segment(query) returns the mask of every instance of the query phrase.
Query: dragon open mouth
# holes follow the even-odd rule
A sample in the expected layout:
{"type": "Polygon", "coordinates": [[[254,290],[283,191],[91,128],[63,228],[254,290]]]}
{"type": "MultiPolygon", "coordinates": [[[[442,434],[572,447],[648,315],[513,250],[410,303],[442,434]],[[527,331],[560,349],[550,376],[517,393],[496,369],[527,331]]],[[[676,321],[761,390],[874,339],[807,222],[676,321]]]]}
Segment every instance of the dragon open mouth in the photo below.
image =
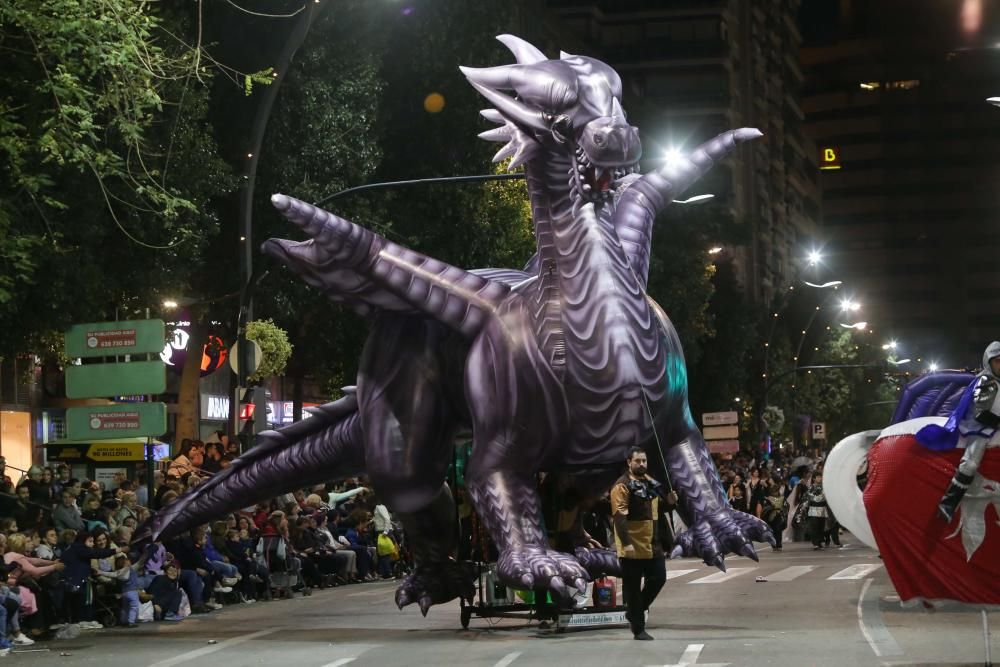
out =
{"type": "Polygon", "coordinates": [[[637,170],[637,164],[622,166],[605,166],[593,163],[582,148],[577,148],[575,158],[575,167],[577,186],[584,195],[594,201],[608,198],[615,192],[619,180],[637,170]]]}

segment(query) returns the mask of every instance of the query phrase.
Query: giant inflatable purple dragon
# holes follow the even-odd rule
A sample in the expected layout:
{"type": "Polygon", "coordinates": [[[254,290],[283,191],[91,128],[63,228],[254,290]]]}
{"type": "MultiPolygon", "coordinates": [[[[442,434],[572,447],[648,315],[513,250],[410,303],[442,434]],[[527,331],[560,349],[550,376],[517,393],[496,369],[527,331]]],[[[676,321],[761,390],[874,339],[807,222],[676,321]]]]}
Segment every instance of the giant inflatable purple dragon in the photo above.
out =
{"type": "Polygon", "coordinates": [[[621,80],[611,67],[593,58],[564,54],[556,61],[518,37],[498,37],[515,54],[518,64],[484,69],[461,68],[472,85],[494,106],[481,114],[500,126],[479,136],[506,144],[495,157],[525,168],[538,250],[524,271],[500,269],[463,270],[400,246],[344,219],[282,194],[271,198],[275,208],[312,238],[304,242],[270,239],[262,247],[327,296],[371,318],[372,330],[361,359],[357,385],[343,398],[313,411],[313,418],[258,436],[258,445],[225,470],[154,516],[144,537],[169,537],[221,513],[296,488],[366,471],[377,494],[401,518],[417,564],[396,592],[399,607],[416,601],[424,613],[433,604],[474,595],[468,575],[451,556],[455,548],[455,507],[445,479],[458,430],[471,427],[474,444],[465,477],[473,504],[499,550],[499,578],[517,588],[549,589],[564,597],[601,572],[618,572],[617,559],[612,551],[582,547],[572,554],[551,550],[545,536],[537,482],[540,471],[560,476],[583,497],[599,497],[621,474],[628,447],[638,444],[647,450],[653,477],[667,476],[680,497],[679,511],[689,529],[677,536],[674,555],[697,556],[723,569],[726,552],[757,558],[751,541],[773,540],[764,522],[731,508],[688,404],[686,367],[677,334],[664,312],[645,294],[653,223],[662,209],[740,143],[761,135],[756,129],[728,130],[683,159],[641,177],[636,170],[641,151],[637,128],[629,126],[621,106],[621,80]]]}

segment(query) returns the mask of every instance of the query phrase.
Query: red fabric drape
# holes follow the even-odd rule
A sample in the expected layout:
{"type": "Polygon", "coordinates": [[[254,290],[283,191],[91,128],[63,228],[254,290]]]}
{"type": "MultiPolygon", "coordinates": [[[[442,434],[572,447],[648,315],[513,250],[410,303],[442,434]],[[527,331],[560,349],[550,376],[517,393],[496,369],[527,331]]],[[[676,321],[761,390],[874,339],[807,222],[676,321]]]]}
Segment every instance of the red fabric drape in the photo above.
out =
{"type": "MultiPolygon", "coordinates": [[[[962,454],[962,449],[943,453],[929,451],[918,443],[912,434],[879,438],[869,453],[869,478],[864,494],[864,502],[871,526],[889,575],[902,601],[917,599],[1000,605],[1000,526],[995,508],[991,503],[985,510],[986,538],[968,561],[960,532],[952,537],[967,506],[963,505],[952,524],[948,525],[936,515],[937,504],[947,487],[962,454]]],[[[1000,449],[989,449],[979,471],[987,479],[1000,480],[1000,449]]]]}

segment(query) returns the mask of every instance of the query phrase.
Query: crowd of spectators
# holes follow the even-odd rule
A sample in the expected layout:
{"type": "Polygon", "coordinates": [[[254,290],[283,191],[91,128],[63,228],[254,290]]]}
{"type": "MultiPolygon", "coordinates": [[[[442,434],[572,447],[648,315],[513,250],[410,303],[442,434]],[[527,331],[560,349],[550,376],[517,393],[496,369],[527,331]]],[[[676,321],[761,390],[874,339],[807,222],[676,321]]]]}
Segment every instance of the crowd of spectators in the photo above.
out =
{"type": "Polygon", "coordinates": [[[154,473],[153,498],[147,499],[147,487],[120,474],[109,484],[72,477],[69,465],[50,467],[32,466],[15,484],[7,473],[6,461],[0,456],[0,547],[7,581],[0,586],[0,655],[42,639],[66,636],[111,625],[134,628],[142,621],[178,621],[190,614],[206,614],[228,604],[247,604],[297,595],[311,595],[311,590],[396,577],[408,564],[398,556],[402,535],[385,506],[378,504],[362,478],[295,491],[228,515],[169,540],[135,545],[131,536],[155,510],[161,509],[229,464],[232,455],[223,436],[218,443],[184,442],[168,469],[154,473]],[[376,548],[391,539],[394,550],[376,548]]]}
{"type": "Polygon", "coordinates": [[[745,452],[724,461],[716,455],[716,463],[725,489],[732,507],[763,519],[771,528],[776,540],[775,551],[781,551],[785,542],[812,542],[814,550],[842,546],[840,540],[841,528],[828,505],[822,483],[824,460],[823,453],[816,449],[811,457],[797,457],[786,463],[779,458],[759,462],[745,452]]]}

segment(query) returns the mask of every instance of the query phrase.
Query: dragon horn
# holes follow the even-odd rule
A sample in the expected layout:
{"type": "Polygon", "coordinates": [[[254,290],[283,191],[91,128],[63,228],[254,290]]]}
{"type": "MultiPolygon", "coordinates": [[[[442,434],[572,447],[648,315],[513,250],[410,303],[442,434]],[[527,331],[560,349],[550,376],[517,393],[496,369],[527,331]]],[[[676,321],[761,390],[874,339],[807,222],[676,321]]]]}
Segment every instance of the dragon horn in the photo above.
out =
{"type": "Polygon", "coordinates": [[[484,118],[492,122],[503,125],[507,123],[507,121],[499,111],[491,108],[492,109],[484,109],[480,111],[480,115],[484,118]]]}
{"type": "Polygon", "coordinates": [[[518,63],[523,64],[533,64],[547,59],[544,53],[528,42],[518,37],[509,34],[497,35],[497,39],[507,47],[513,54],[516,58],[518,63]]]}
{"type": "Polygon", "coordinates": [[[618,121],[624,124],[625,120],[625,113],[617,97],[612,97],[612,112],[611,116],[613,122],[618,121]]]}
{"type": "Polygon", "coordinates": [[[510,128],[505,126],[482,132],[483,133],[478,134],[478,137],[487,141],[504,142],[510,141],[512,134],[510,128]]]}
{"type": "Polygon", "coordinates": [[[560,51],[560,58],[561,60],[565,60],[573,57],[573,55],[564,51],[560,51]]]}
{"type": "Polygon", "coordinates": [[[534,110],[499,92],[477,82],[472,69],[462,67],[462,71],[469,79],[472,86],[478,91],[502,113],[512,121],[544,132],[549,129],[541,111],[534,110]]]}

